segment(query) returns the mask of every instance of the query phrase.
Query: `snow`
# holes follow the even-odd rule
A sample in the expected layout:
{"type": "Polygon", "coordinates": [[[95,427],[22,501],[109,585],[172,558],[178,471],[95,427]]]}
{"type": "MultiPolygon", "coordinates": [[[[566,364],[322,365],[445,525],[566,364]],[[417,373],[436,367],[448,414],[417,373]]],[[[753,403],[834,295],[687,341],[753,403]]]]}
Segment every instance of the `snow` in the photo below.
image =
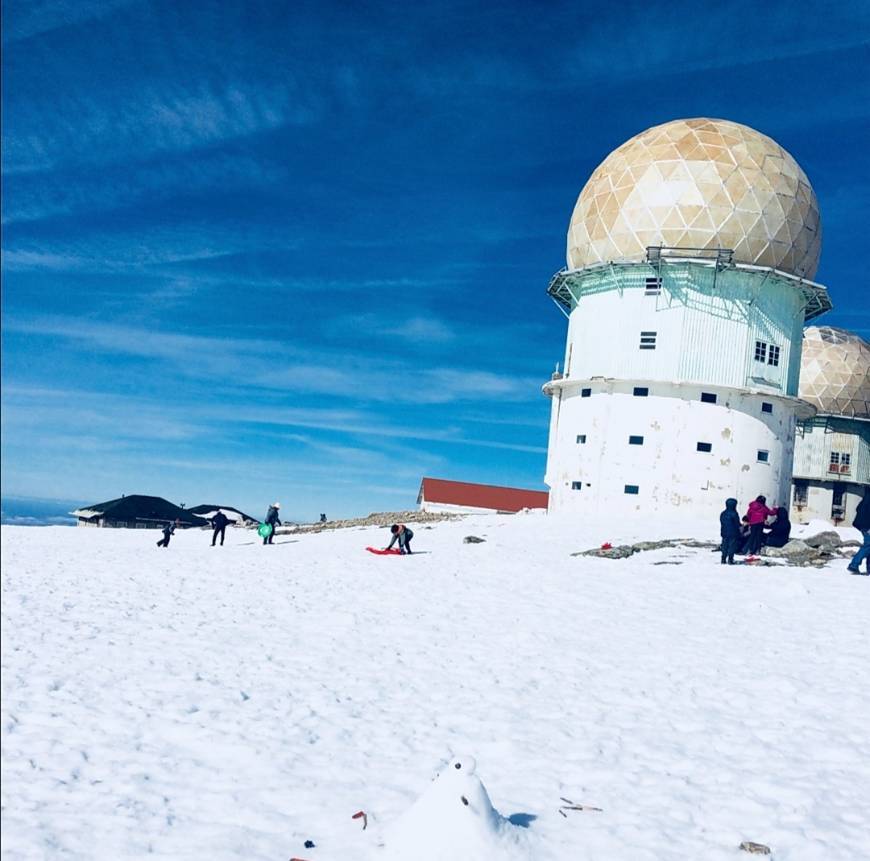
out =
{"type": "Polygon", "coordinates": [[[415,528],[414,557],[376,557],[362,548],[387,544],[387,531],[370,527],[284,536],[265,548],[251,530],[229,530],[226,547],[210,547],[211,530],[177,531],[168,549],[156,549],[157,531],[2,527],[2,852],[4,858],[171,859],[429,859],[740,859],[743,839],[770,845],[777,861],[867,858],[870,841],[870,736],[867,732],[870,578],[846,575],[844,560],[824,569],[721,567],[714,552],[684,548],[645,552],[621,561],[569,555],[601,544],[667,537],[715,537],[719,524],[630,521],[610,527],[531,515],[477,517],[415,528]],[[603,810],[559,813],[561,796],[603,810]],[[449,762],[477,760],[456,784],[449,762]],[[454,804],[457,787],[473,804],[454,804]],[[462,543],[472,533],[486,543],[462,543]]]}

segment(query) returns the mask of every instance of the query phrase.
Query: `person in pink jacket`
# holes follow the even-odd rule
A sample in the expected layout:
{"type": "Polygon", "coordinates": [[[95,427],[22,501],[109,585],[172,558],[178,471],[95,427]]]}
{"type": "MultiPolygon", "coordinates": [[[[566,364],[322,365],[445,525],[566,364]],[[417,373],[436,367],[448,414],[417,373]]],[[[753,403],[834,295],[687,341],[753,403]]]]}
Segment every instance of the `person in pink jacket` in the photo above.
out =
{"type": "Polygon", "coordinates": [[[763,528],[768,517],[775,516],[778,511],[774,508],[767,508],[765,496],[761,495],[749,504],[746,516],[750,527],[750,534],[748,551],[751,556],[758,553],[763,543],[763,528]]]}

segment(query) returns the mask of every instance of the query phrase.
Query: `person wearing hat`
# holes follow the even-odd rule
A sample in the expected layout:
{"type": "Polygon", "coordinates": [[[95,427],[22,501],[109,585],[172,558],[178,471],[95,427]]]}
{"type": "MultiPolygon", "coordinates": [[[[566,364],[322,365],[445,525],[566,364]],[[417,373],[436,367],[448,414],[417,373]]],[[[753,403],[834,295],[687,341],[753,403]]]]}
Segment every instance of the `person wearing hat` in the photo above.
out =
{"type": "Polygon", "coordinates": [[[280,502],[274,502],[269,508],[264,522],[272,527],[272,530],[268,536],[263,538],[263,544],[272,544],[276,527],[282,525],[279,516],[280,502]]]}

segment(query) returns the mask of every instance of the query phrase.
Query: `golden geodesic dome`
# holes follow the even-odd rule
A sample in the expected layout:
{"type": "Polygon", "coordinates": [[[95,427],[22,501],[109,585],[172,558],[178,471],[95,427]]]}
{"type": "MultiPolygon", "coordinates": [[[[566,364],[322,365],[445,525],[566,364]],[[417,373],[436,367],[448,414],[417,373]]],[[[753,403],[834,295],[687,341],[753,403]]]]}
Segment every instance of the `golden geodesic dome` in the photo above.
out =
{"type": "Polygon", "coordinates": [[[821,229],[817,200],[808,179],[796,161],[772,139],[744,125],[724,120],[700,118],[673,121],[648,129],[617,148],[596,169],[581,192],[572,215],[568,231],[567,260],[570,270],[612,261],[640,261],[646,259],[646,247],[661,246],[672,248],[733,250],[735,262],[768,266],[811,279],[817,270],[821,247],[821,229]]]}
{"type": "Polygon", "coordinates": [[[835,327],[808,327],[804,331],[799,389],[799,396],[813,404],[822,413],[858,418],[870,418],[870,345],[856,334],[835,327]]]}

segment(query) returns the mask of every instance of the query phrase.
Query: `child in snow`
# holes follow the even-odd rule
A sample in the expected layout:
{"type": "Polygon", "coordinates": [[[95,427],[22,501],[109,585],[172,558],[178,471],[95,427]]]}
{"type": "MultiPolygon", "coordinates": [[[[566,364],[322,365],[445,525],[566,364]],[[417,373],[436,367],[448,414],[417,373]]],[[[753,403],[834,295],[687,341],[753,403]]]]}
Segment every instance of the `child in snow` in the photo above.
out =
{"type": "Polygon", "coordinates": [[[791,525],[787,510],[783,507],[777,507],[777,512],[776,519],[764,536],[764,545],[776,548],[784,547],[790,538],[791,525]]]}
{"type": "Polygon", "coordinates": [[[281,522],[279,518],[279,510],[281,506],[279,502],[274,502],[269,508],[264,522],[273,527],[268,537],[263,537],[263,544],[273,544],[273,539],[276,527],[281,525],[281,522]]]}
{"type": "Polygon", "coordinates": [[[750,533],[748,551],[750,555],[755,555],[760,551],[763,541],[763,530],[767,518],[777,515],[777,509],[766,507],[766,497],[759,495],[754,501],[749,504],[746,516],[750,527],[750,533]]]}
{"type": "Polygon", "coordinates": [[[393,536],[391,541],[385,550],[390,550],[398,540],[400,552],[403,554],[412,554],[410,542],[414,534],[408,527],[402,524],[393,524],[390,528],[393,536]]]}
{"type": "Polygon", "coordinates": [[[725,501],[725,509],[720,515],[721,555],[721,564],[735,564],[734,555],[739,549],[743,540],[740,517],[737,512],[737,499],[730,498],[725,501]]]}
{"type": "Polygon", "coordinates": [[[167,522],[162,531],[164,537],[156,543],[158,547],[168,547],[169,545],[171,536],[173,535],[176,528],[180,523],[180,519],[176,519],[174,523],[170,522],[167,522]]]}

